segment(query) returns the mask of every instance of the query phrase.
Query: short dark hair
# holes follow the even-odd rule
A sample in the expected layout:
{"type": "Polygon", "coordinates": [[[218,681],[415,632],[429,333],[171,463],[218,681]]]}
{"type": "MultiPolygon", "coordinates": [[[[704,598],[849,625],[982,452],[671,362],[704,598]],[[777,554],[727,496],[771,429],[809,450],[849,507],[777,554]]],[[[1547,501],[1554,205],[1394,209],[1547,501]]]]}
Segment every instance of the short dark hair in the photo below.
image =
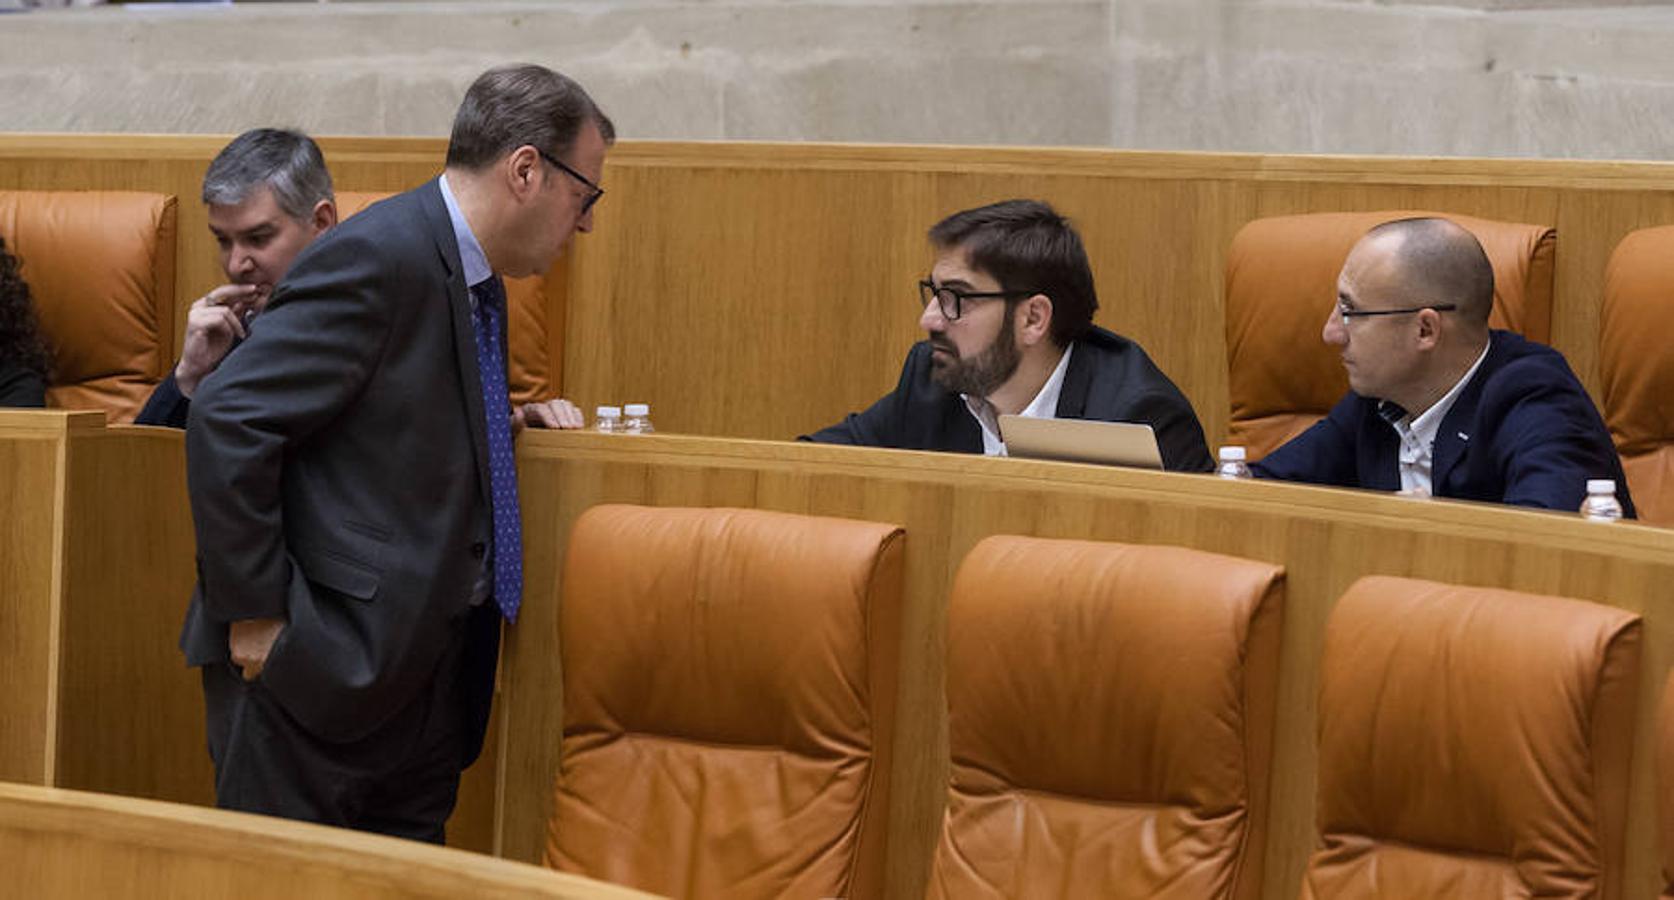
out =
{"type": "Polygon", "coordinates": [[[533,64],[516,64],[489,69],[476,79],[465,94],[454,120],[445,165],[469,171],[478,171],[526,144],[562,158],[570,151],[584,123],[591,121],[596,125],[607,144],[615,141],[614,125],[577,82],[546,67],[533,64]]]}
{"type": "Polygon", "coordinates": [[[972,267],[994,277],[1004,290],[1039,292],[1052,301],[1051,339],[1065,348],[1088,332],[1098,305],[1093,277],[1082,241],[1070,222],[1042,201],[1018,199],[1000,202],[955,213],[933,226],[927,235],[932,244],[941,249],[964,249],[972,267]]]}
{"type": "Polygon", "coordinates": [[[259,127],[242,133],[219,152],[205,172],[201,200],[207,205],[231,205],[244,202],[256,187],[266,184],[272,191],[277,205],[287,216],[300,221],[308,221],[320,200],[334,200],[332,180],[319,147],[310,137],[300,131],[259,127]]]}
{"type": "Polygon", "coordinates": [[[1382,223],[1368,232],[1367,237],[1395,234],[1403,237],[1395,258],[1404,292],[1411,297],[1411,303],[1454,304],[1462,320],[1480,325],[1486,324],[1492,311],[1494,291],[1493,267],[1480,243],[1472,233],[1452,221],[1437,217],[1414,217],[1382,223]]]}
{"type": "Polygon", "coordinates": [[[50,377],[52,366],[51,353],[41,333],[38,319],[29,288],[21,274],[19,261],[7,251],[4,238],[0,236],[0,359],[13,360],[26,370],[46,380],[50,377]]]}

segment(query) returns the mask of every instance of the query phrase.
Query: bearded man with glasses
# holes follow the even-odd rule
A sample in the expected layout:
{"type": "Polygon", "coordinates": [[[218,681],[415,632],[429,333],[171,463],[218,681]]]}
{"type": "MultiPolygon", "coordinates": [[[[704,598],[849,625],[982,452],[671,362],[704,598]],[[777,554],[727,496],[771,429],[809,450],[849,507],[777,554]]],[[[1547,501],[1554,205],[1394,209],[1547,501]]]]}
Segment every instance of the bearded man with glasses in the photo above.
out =
{"type": "Polygon", "coordinates": [[[1458,224],[1437,217],[1390,221],[1371,230],[1351,250],[1338,280],[1338,297],[1323,326],[1322,339],[1339,349],[1352,389],[1325,418],[1251,468],[1260,477],[1575,511],[1585,496],[1588,478],[1614,478],[1625,515],[1635,515],[1620,462],[1603,419],[1559,352],[1488,326],[1495,291],[1491,264],[1477,239],[1458,224]]]}
{"type": "Polygon", "coordinates": [[[1188,400],[1136,343],[1092,324],[1098,302],[1086,254],[1077,232],[1047,204],[1030,200],[1013,200],[955,213],[932,228],[928,236],[936,257],[929,276],[919,283],[920,325],[928,336],[910,350],[896,390],[865,410],[803,439],[828,443],[1005,455],[996,420],[1000,414],[1142,423],[1153,427],[1166,470],[1203,471],[1212,467],[1201,426],[1188,400]]]}

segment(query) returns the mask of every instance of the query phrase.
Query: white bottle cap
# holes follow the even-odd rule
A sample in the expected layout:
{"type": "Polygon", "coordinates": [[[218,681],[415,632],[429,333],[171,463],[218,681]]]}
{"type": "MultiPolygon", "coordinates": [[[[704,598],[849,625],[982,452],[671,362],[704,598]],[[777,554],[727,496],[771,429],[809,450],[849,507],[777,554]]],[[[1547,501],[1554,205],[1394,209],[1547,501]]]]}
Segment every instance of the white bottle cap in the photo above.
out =
{"type": "Polygon", "coordinates": [[[1244,461],[1246,458],[1246,449],[1242,446],[1221,446],[1218,452],[1220,461],[1244,461]]]}
{"type": "Polygon", "coordinates": [[[1589,494],[1614,494],[1615,490],[1615,481],[1612,479],[1589,479],[1586,483],[1586,489],[1589,494]]]}
{"type": "Polygon", "coordinates": [[[596,416],[600,418],[619,418],[623,412],[619,407],[613,406],[599,406],[596,410],[596,416]]]}
{"type": "Polygon", "coordinates": [[[649,405],[642,403],[631,403],[625,405],[623,409],[628,417],[644,417],[649,415],[649,405]]]}

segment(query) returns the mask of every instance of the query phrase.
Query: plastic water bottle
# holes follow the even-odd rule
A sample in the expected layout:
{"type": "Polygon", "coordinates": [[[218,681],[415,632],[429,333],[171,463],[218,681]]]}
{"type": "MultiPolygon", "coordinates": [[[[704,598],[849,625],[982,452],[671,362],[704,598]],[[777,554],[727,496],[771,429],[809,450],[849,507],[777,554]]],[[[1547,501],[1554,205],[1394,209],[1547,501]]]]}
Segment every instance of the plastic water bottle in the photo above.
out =
{"type": "Polygon", "coordinates": [[[600,406],[596,408],[595,430],[600,433],[611,434],[622,433],[624,429],[621,419],[622,411],[618,406],[600,406]]]}
{"type": "Polygon", "coordinates": [[[1252,477],[1252,473],[1246,463],[1246,449],[1242,446],[1222,446],[1218,450],[1219,464],[1217,473],[1220,477],[1230,479],[1248,479],[1252,477]]]}
{"type": "Polygon", "coordinates": [[[642,403],[632,403],[624,405],[625,418],[622,423],[623,433],[632,434],[652,434],[654,430],[649,414],[649,405],[642,403]]]}
{"type": "Polygon", "coordinates": [[[1615,481],[1611,479],[1589,479],[1586,484],[1588,494],[1580,507],[1580,514],[1589,521],[1606,522],[1619,521],[1623,516],[1623,510],[1615,495],[1615,481]]]}

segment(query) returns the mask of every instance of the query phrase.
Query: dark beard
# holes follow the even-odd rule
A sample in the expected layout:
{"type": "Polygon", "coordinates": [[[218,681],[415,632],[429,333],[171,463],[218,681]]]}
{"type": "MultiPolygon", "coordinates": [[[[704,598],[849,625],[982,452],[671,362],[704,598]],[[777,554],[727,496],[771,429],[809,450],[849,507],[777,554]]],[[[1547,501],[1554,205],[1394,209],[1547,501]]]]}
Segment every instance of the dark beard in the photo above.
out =
{"type": "MultiPolygon", "coordinates": [[[[1011,377],[1020,363],[1021,353],[1016,344],[1013,318],[1008,307],[1000,332],[989,346],[974,356],[967,359],[955,356],[939,359],[933,355],[931,377],[939,385],[950,392],[985,398],[1011,377]]],[[[942,347],[952,354],[958,353],[951,343],[931,337],[932,347],[942,347]]]]}

